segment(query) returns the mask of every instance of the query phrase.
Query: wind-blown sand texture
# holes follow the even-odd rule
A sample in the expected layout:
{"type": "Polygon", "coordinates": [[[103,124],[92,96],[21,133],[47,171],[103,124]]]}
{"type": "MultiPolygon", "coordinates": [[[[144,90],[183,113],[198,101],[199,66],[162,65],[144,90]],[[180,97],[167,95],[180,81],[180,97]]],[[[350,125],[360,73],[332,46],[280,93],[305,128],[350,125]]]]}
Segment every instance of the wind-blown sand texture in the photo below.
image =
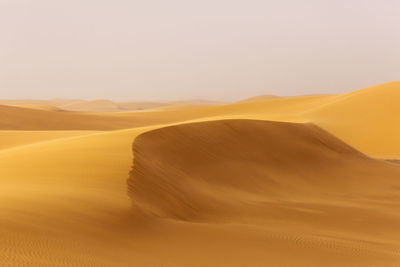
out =
{"type": "Polygon", "coordinates": [[[70,111],[49,108],[41,102],[14,106],[0,105],[0,266],[400,266],[400,166],[396,159],[400,159],[399,119],[400,82],[392,82],[341,95],[302,96],[267,99],[223,105],[184,104],[169,108],[135,111],[70,111]]]}

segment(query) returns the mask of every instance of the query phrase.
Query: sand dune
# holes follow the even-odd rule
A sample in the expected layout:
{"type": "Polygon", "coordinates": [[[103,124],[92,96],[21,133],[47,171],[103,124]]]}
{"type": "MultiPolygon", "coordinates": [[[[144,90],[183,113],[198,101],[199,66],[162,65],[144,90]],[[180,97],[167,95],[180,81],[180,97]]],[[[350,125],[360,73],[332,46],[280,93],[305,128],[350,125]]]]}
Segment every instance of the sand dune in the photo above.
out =
{"type": "Polygon", "coordinates": [[[63,110],[64,111],[100,112],[121,112],[126,111],[147,110],[164,107],[195,106],[211,106],[223,104],[222,102],[203,100],[172,101],[161,101],[157,102],[153,101],[140,101],[120,102],[116,102],[104,99],[102,100],[71,100],[56,99],[52,100],[0,100],[0,105],[5,105],[28,108],[57,111],[63,110]]]}
{"type": "Polygon", "coordinates": [[[361,150],[371,155],[385,158],[400,157],[399,150],[400,152],[400,117],[396,114],[400,114],[400,108],[399,104],[400,98],[400,82],[392,82],[375,86],[338,96],[330,102],[324,105],[318,106],[309,111],[306,116],[320,125],[332,133],[361,150]]]}
{"type": "Polygon", "coordinates": [[[15,106],[0,105],[0,265],[11,266],[286,266],[397,266],[400,261],[400,217],[398,213],[400,202],[400,166],[395,158],[400,158],[398,142],[397,104],[399,83],[389,83],[341,95],[325,95],[261,99],[249,102],[220,105],[205,105],[187,104],[149,110],[117,112],[71,111],[52,109],[40,102],[15,106]]]}
{"type": "MultiPolygon", "coordinates": [[[[400,221],[394,203],[399,204],[398,193],[392,186],[400,186],[400,166],[369,158],[328,133],[313,125],[244,120],[230,120],[177,125],[147,132],[136,138],[133,149],[135,157],[133,168],[128,184],[135,211],[150,216],[205,223],[220,223],[256,225],[259,230],[274,229],[275,235],[284,237],[288,233],[302,229],[303,237],[299,237],[299,248],[291,248],[290,253],[300,253],[300,247],[314,247],[316,242],[329,251],[321,262],[316,254],[312,266],[332,266],[340,262],[335,250],[340,250],[344,253],[366,255],[373,251],[377,257],[374,261],[384,265],[383,258],[394,263],[400,260],[398,252],[400,235],[397,225],[400,221]],[[397,201],[391,202],[391,196],[396,196],[397,201]],[[358,214],[352,218],[344,214],[358,214]]],[[[364,266],[372,263],[361,258],[356,266],[364,266]]],[[[308,266],[312,263],[296,260],[296,266],[308,266]]],[[[355,266],[353,262],[341,262],[341,266],[355,266]]],[[[266,254],[263,261],[270,263],[266,254]]],[[[268,241],[264,244],[268,249],[268,241]]]]}
{"type": "Polygon", "coordinates": [[[93,131],[0,131],[0,141],[1,139],[0,147],[0,151],[4,149],[8,149],[18,147],[44,142],[71,137],[87,135],[88,134],[97,133],[93,131]]]}
{"type": "Polygon", "coordinates": [[[127,110],[144,110],[158,108],[166,106],[170,106],[168,102],[155,102],[147,101],[149,102],[143,101],[139,102],[122,102],[118,103],[118,104],[120,111],[127,110]]]}
{"type": "Polygon", "coordinates": [[[258,95],[260,96],[256,96],[254,97],[248,98],[238,101],[238,103],[253,102],[255,102],[260,101],[273,99],[280,98],[280,96],[272,95],[258,95]]]}
{"type": "MultiPolygon", "coordinates": [[[[134,146],[135,163],[129,183],[134,204],[156,215],[176,218],[191,219],[191,215],[199,216],[210,213],[215,208],[218,215],[227,210],[227,202],[231,201],[239,203],[244,201],[239,198],[248,195],[262,200],[262,196],[290,195],[294,196],[305,190],[306,195],[321,190],[332,190],[338,186],[342,192],[344,182],[348,187],[352,184],[339,172],[342,168],[349,177],[349,166],[356,160],[367,165],[371,163],[368,158],[332,136],[313,125],[276,122],[241,120],[229,120],[177,125],[147,132],[136,138],[134,146]],[[324,178],[315,180],[313,172],[324,178]],[[331,169],[338,169],[334,174],[331,169]],[[318,160],[318,165],[313,164],[318,160]],[[233,200],[237,196],[239,200],[233,200]]],[[[356,179],[353,183],[360,183],[356,179]]]]}
{"type": "Polygon", "coordinates": [[[6,265],[32,264],[42,266],[161,266],[246,266],[250,261],[255,266],[297,265],[302,266],[395,266],[398,261],[399,219],[396,212],[399,166],[394,164],[368,158],[319,128],[312,125],[237,120],[224,122],[208,122],[169,127],[153,131],[152,127],[101,133],[58,139],[51,142],[41,142],[0,154],[0,167],[2,187],[0,196],[2,249],[0,255],[6,265]],[[133,197],[139,197],[140,210],[133,208],[127,194],[126,181],[132,158],[131,144],[133,139],[143,133],[135,142],[135,163],[143,164],[145,175],[138,180],[143,187],[152,184],[151,175],[161,175],[167,186],[178,186],[179,193],[190,194],[189,203],[195,209],[180,208],[181,202],[162,201],[169,197],[162,194],[153,199],[152,191],[135,193],[133,197]],[[225,160],[215,161],[215,155],[230,155],[225,160]],[[221,149],[216,148],[213,142],[221,142],[221,149]],[[162,172],[156,173],[146,167],[156,168],[162,172]],[[181,175],[190,170],[195,176],[181,175]],[[21,162],[29,162],[24,168],[20,168],[21,162]],[[315,165],[315,161],[321,157],[321,164],[315,165]],[[184,180],[169,176],[177,174],[184,180]]]}
{"type": "MultiPolygon", "coordinates": [[[[3,130],[112,130],[121,129],[150,124],[153,122],[152,118],[147,118],[138,113],[133,113],[125,115],[113,115],[113,113],[95,113],[75,112],[43,110],[19,107],[12,106],[0,105],[0,129],[3,130]]],[[[157,122],[157,118],[155,118],[154,122],[157,122]]],[[[163,121],[162,119],[158,119],[158,121],[163,121]]]]}
{"type": "Polygon", "coordinates": [[[0,129],[15,130],[112,130],[182,122],[196,120],[207,120],[228,119],[234,117],[241,117],[272,120],[297,121],[304,121],[309,119],[301,117],[301,112],[323,104],[331,100],[334,96],[306,96],[302,97],[296,97],[275,99],[260,101],[249,103],[238,103],[226,105],[200,105],[194,104],[186,105],[173,105],[149,111],[108,112],[70,112],[66,111],[60,112],[48,110],[34,110],[22,107],[0,106],[0,129]]]}
{"type": "Polygon", "coordinates": [[[53,110],[33,110],[29,108],[5,106],[0,106],[0,129],[13,130],[113,130],[172,123],[178,123],[196,120],[212,120],[238,118],[258,119],[295,122],[311,122],[327,130],[368,155],[390,159],[400,158],[400,143],[398,139],[400,132],[398,116],[392,116],[399,112],[397,102],[400,97],[399,81],[375,86],[344,95],[327,95],[292,97],[264,100],[252,102],[213,106],[212,105],[198,106],[194,105],[172,106],[151,111],[106,113],[102,112],[72,112],[53,110]]]}
{"type": "Polygon", "coordinates": [[[0,99],[0,104],[4,105],[23,106],[35,105],[38,106],[50,106],[59,107],[75,102],[80,100],[60,99],[45,100],[25,99],[26,100],[20,99],[13,99],[15,100],[7,99],[0,99]]]}
{"type": "Polygon", "coordinates": [[[251,103],[242,103],[218,106],[202,105],[204,106],[190,105],[175,106],[171,109],[163,109],[148,111],[132,112],[93,112],[89,113],[83,112],[58,112],[42,110],[34,110],[25,108],[0,105],[0,129],[13,130],[112,130],[163,124],[172,123],[176,123],[193,120],[223,119],[238,116],[256,117],[262,119],[270,119],[275,116],[278,120],[304,120],[296,114],[302,111],[331,99],[331,97],[325,96],[306,96],[263,101],[251,103]]]}
{"type": "Polygon", "coordinates": [[[112,129],[113,120],[112,118],[108,119],[108,124],[106,117],[102,122],[97,119],[100,116],[83,114],[68,112],[62,112],[19,107],[0,105],[0,129],[5,130],[102,130],[100,129],[107,130],[112,129]]]}
{"type": "Polygon", "coordinates": [[[117,111],[119,110],[119,106],[115,103],[109,100],[94,100],[92,101],[79,101],[67,104],[62,106],[62,108],[66,110],[77,111],[101,111],[99,112],[106,111],[117,111]]]}
{"type": "Polygon", "coordinates": [[[58,112],[63,110],[59,108],[54,106],[48,105],[38,105],[32,104],[28,104],[26,105],[18,105],[18,107],[32,109],[42,110],[49,111],[53,111],[58,112]]]}
{"type": "Polygon", "coordinates": [[[0,105],[0,130],[115,130],[177,122],[211,116],[215,114],[223,114],[224,110],[218,111],[214,107],[206,105],[198,106],[189,106],[189,110],[182,112],[187,106],[176,108],[172,110],[139,111],[123,112],[103,112],[84,112],[30,108],[32,107],[14,106],[0,105]]]}

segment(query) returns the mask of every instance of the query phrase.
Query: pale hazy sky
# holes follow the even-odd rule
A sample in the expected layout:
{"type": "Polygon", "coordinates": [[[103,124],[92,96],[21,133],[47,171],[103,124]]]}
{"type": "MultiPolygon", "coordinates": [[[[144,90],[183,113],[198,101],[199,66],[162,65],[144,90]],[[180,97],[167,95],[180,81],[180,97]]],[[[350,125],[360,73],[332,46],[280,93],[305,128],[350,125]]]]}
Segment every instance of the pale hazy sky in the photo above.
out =
{"type": "Polygon", "coordinates": [[[168,100],[197,99],[232,100],[263,94],[292,95],[318,93],[337,93],[349,91],[388,81],[400,80],[400,0],[196,0],[0,0],[0,98],[69,98],[131,100],[168,100]]]}

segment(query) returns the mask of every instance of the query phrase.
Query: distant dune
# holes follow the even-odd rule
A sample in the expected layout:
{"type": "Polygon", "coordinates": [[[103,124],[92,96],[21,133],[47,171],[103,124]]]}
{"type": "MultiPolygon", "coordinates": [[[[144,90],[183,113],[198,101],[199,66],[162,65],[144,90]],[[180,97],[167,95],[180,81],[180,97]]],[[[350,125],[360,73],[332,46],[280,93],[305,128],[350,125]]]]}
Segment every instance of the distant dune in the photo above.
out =
{"type": "MultiPolygon", "coordinates": [[[[73,102],[68,105],[85,106],[92,106],[85,111],[68,112],[49,106],[26,106],[16,107],[0,105],[0,129],[13,130],[108,130],[125,129],[170,123],[179,123],[184,121],[241,118],[272,120],[294,122],[311,122],[334,134],[359,150],[369,155],[384,158],[400,158],[400,121],[399,116],[392,115],[400,112],[398,102],[400,98],[400,82],[392,82],[379,85],[342,95],[325,95],[288,97],[220,105],[209,104],[199,105],[204,102],[172,102],[164,106],[158,106],[154,103],[137,111],[130,111],[110,101],[94,101],[90,103],[73,102]],[[98,111],[86,112],[97,107],[98,111]],[[145,110],[150,107],[154,109],[145,110]]],[[[140,103],[125,103],[126,107],[141,109],[140,103]]]]}
{"type": "Polygon", "coordinates": [[[122,102],[118,103],[118,104],[120,111],[127,110],[144,110],[157,108],[167,106],[171,105],[169,103],[161,102],[154,102],[148,101],[150,102],[143,101],[141,102],[122,102]]]}
{"type": "Polygon", "coordinates": [[[33,104],[29,105],[18,105],[17,107],[25,108],[29,109],[33,109],[49,111],[54,111],[56,112],[63,111],[63,110],[57,107],[48,105],[36,105],[33,104]]]}
{"type": "Polygon", "coordinates": [[[115,103],[109,100],[96,100],[92,101],[79,101],[67,104],[68,105],[63,105],[62,108],[66,110],[79,111],[100,111],[98,112],[107,111],[117,111],[119,110],[119,106],[115,103]]]}
{"type": "Polygon", "coordinates": [[[249,98],[239,101],[238,102],[238,103],[255,102],[260,101],[273,99],[280,98],[280,96],[272,95],[261,95],[257,96],[249,98]]]}
{"type": "Polygon", "coordinates": [[[148,101],[115,102],[109,100],[104,99],[102,100],[89,100],[91,101],[83,100],[0,100],[0,105],[7,105],[11,106],[32,108],[36,109],[51,110],[58,111],[56,110],[91,112],[117,112],[141,110],[146,110],[170,106],[172,107],[181,106],[209,106],[223,104],[222,102],[203,100],[172,101],[159,101],[161,102],[148,101]]]}
{"type": "Polygon", "coordinates": [[[58,110],[40,109],[25,107],[20,107],[0,105],[0,129],[5,130],[109,130],[127,127],[132,124],[132,120],[121,118],[116,118],[109,116],[105,116],[93,114],[87,114],[71,112],[63,112],[58,110]]]}
{"type": "Polygon", "coordinates": [[[36,105],[39,106],[50,106],[59,107],[78,101],[78,100],[59,99],[47,100],[43,100],[27,99],[23,100],[23,99],[8,100],[4,100],[0,99],[0,104],[5,105],[24,106],[36,105]]]}

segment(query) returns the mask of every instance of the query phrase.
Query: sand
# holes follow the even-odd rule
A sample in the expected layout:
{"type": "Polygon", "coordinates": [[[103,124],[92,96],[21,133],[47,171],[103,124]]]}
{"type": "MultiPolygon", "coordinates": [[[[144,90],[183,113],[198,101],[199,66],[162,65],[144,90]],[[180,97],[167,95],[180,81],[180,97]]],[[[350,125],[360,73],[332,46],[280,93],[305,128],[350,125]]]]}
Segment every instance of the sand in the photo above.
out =
{"type": "Polygon", "coordinates": [[[280,96],[272,95],[259,95],[257,96],[256,96],[249,98],[238,101],[238,103],[255,102],[261,101],[264,100],[268,100],[273,99],[280,98],[280,96]]]}
{"type": "Polygon", "coordinates": [[[117,102],[105,99],[93,100],[68,100],[64,99],[44,100],[0,100],[0,105],[4,105],[18,107],[52,111],[67,111],[90,112],[120,112],[127,111],[150,110],[168,107],[193,106],[211,106],[225,104],[222,102],[203,100],[170,101],[141,101],[117,102]]]}
{"type": "Polygon", "coordinates": [[[342,95],[289,97],[223,105],[185,105],[169,109],[116,112],[76,112],[0,105],[0,265],[7,266],[311,266],[398,266],[400,261],[400,217],[398,211],[400,204],[400,163],[381,159],[400,159],[397,116],[397,102],[400,83],[393,82],[342,95]]]}

